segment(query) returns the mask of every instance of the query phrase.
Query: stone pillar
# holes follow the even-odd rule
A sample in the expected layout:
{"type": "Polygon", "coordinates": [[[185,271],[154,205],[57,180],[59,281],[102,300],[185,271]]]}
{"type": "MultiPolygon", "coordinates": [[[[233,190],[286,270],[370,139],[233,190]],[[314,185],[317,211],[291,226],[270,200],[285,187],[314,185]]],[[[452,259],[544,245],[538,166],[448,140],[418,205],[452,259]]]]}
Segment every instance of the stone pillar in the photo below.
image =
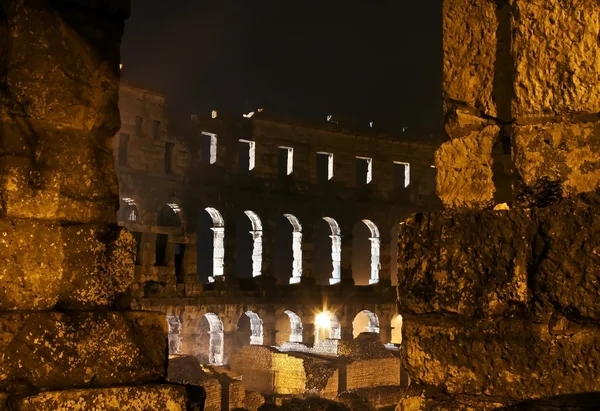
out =
{"type": "Polygon", "coordinates": [[[0,326],[6,336],[0,346],[1,360],[0,396],[25,395],[14,399],[14,407],[23,410],[62,408],[76,400],[81,409],[109,409],[109,403],[119,403],[121,409],[165,409],[167,402],[177,410],[186,410],[187,390],[167,385],[138,385],[163,380],[166,368],[167,328],[165,316],[157,313],[109,311],[117,297],[127,290],[132,280],[135,261],[135,241],[126,230],[117,226],[118,187],[113,165],[112,139],[120,124],[118,105],[120,41],[129,9],[129,1],[107,1],[59,0],[51,2],[12,0],[0,5],[0,143],[3,153],[0,160],[0,275],[3,284],[0,301],[0,326]]]}
{"type": "Polygon", "coordinates": [[[353,240],[352,231],[353,230],[349,229],[342,233],[341,244],[341,282],[345,284],[354,284],[352,273],[352,266],[353,240]]]}
{"type": "MultiPolygon", "coordinates": [[[[545,398],[543,407],[570,402],[600,389],[600,370],[583,365],[599,362],[600,340],[598,289],[600,266],[597,255],[600,207],[600,71],[599,62],[600,2],[593,0],[444,0],[444,68],[443,83],[447,141],[436,151],[437,191],[447,210],[442,213],[424,213],[408,219],[400,228],[399,251],[399,311],[403,316],[403,363],[414,385],[434,386],[445,394],[444,408],[494,409],[536,398],[545,398]]],[[[436,408],[434,398],[423,409],[436,408]]]]}
{"type": "Polygon", "coordinates": [[[276,324],[273,319],[272,321],[263,321],[263,345],[268,346],[273,346],[277,345],[276,342],[276,337],[277,331],[276,324]]]}

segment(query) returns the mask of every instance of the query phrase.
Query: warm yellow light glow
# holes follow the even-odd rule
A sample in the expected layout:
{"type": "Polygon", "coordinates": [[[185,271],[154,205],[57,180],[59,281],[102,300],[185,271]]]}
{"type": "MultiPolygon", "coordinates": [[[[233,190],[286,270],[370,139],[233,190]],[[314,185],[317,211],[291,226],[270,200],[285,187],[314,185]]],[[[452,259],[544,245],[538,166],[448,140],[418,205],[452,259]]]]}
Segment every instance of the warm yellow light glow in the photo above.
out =
{"type": "Polygon", "coordinates": [[[211,116],[213,119],[217,118],[217,112],[216,110],[212,110],[211,116]]]}
{"type": "Polygon", "coordinates": [[[320,312],[315,318],[315,324],[316,328],[324,328],[329,329],[331,326],[331,321],[330,314],[327,312],[320,312]]]}

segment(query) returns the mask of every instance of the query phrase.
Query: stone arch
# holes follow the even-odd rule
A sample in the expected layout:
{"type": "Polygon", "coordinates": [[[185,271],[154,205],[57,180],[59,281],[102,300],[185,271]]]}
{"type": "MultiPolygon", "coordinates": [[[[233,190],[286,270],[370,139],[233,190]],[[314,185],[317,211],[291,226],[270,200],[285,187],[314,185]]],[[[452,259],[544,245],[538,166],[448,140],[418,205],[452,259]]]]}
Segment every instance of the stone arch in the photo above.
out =
{"type": "Polygon", "coordinates": [[[207,207],[199,214],[196,229],[197,274],[200,281],[205,283],[214,281],[215,279],[224,275],[224,253],[225,223],[221,213],[216,209],[211,207],[207,207]]]}
{"type": "Polygon", "coordinates": [[[262,240],[263,228],[261,220],[256,213],[250,210],[246,210],[238,219],[237,230],[237,248],[236,269],[238,277],[248,277],[246,267],[251,267],[251,277],[256,277],[261,275],[262,265],[262,240]]]}
{"type": "Polygon", "coordinates": [[[291,214],[284,214],[277,223],[275,235],[275,256],[274,263],[275,275],[279,283],[284,284],[295,284],[300,283],[302,275],[302,226],[297,218],[291,214]]]}
{"type": "Polygon", "coordinates": [[[243,313],[239,318],[237,323],[235,347],[236,349],[240,349],[245,346],[250,345],[263,345],[264,334],[263,331],[263,321],[256,312],[249,310],[243,313]]]}
{"type": "Polygon", "coordinates": [[[322,237],[324,233],[323,225],[318,222],[315,228],[314,254],[315,276],[317,283],[322,284],[327,283],[331,285],[336,284],[341,282],[341,231],[339,225],[336,220],[330,217],[323,217],[322,220],[327,224],[328,230],[329,244],[325,244],[322,237]],[[327,272],[326,266],[329,266],[331,271],[327,272]],[[323,281],[326,276],[329,281],[323,281]],[[329,253],[328,259],[324,254],[329,253]]]}
{"type": "Polygon", "coordinates": [[[168,328],[168,345],[169,355],[181,354],[182,345],[181,334],[181,321],[177,315],[166,315],[167,322],[168,328]]]}
{"type": "Polygon", "coordinates": [[[302,321],[299,315],[297,315],[294,311],[288,310],[284,310],[282,315],[278,316],[276,323],[277,334],[276,335],[276,345],[280,346],[286,343],[302,343],[303,339],[302,335],[303,331],[302,321]]]}
{"type": "Polygon", "coordinates": [[[167,204],[164,204],[159,211],[157,218],[157,225],[165,227],[180,227],[181,223],[180,212],[181,211],[179,207],[176,203],[171,203],[167,204]]]}
{"type": "Polygon", "coordinates": [[[139,222],[139,215],[137,205],[134,199],[127,197],[121,198],[118,216],[120,221],[133,222],[139,222]]]}
{"type": "Polygon", "coordinates": [[[315,344],[316,344],[327,339],[341,339],[341,326],[338,317],[333,313],[329,311],[323,311],[315,316],[314,326],[315,332],[315,344]]]}
{"type": "Polygon", "coordinates": [[[201,363],[215,365],[223,365],[224,361],[224,339],[223,324],[220,318],[214,313],[205,313],[200,322],[198,335],[196,345],[197,345],[196,352],[201,363]]]}
{"type": "Polygon", "coordinates": [[[367,310],[361,310],[355,317],[352,324],[353,328],[353,338],[356,338],[360,333],[364,332],[379,333],[380,329],[379,320],[376,314],[371,311],[367,310]]]}
{"type": "Polygon", "coordinates": [[[367,219],[363,219],[355,225],[353,232],[352,272],[354,281],[356,285],[371,285],[379,282],[379,272],[381,267],[380,258],[381,241],[378,227],[372,221],[367,219]]]}
{"type": "Polygon", "coordinates": [[[401,315],[400,314],[396,314],[392,319],[391,324],[392,331],[391,332],[391,341],[389,341],[393,344],[401,344],[402,342],[402,331],[403,319],[401,315]]]}

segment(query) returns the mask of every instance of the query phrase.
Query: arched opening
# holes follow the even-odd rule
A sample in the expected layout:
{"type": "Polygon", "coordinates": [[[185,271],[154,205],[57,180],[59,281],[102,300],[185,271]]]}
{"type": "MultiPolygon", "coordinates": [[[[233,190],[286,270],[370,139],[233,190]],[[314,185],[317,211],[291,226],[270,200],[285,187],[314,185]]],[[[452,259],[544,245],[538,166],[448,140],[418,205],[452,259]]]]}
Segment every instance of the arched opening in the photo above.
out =
{"type": "Polygon", "coordinates": [[[180,209],[178,205],[174,203],[170,203],[163,205],[158,214],[157,221],[157,226],[170,227],[179,227],[181,223],[180,216],[180,209]]]}
{"type": "Polygon", "coordinates": [[[237,324],[236,339],[235,338],[234,348],[238,350],[248,345],[263,345],[263,323],[258,314],[252,311],[246,311],[239,319],[237,324]]]}
{"type": "Polygon", "coordinates": [[[178,316],[174,315],[168,315],[166,316],[168,328],[168,345],[169,355],[181,354],[182,343],[180,334],[181,330],[181,323],[178,316]]]}
{"type": "Polygon", "coordinates": [[[119,211],[118,216],[119,221],[133,222],[138,222],[139,218],[137,207],[135,201],[131,198],[126,197],[121,199],[119,211]]]}
{"type": "Polygon", "coordinates": [[[327,217],[323,217],[323,219],[318,221],[315,227],[315,236],[313,246],[313,255],[315,274],[315,279],[318,285],[335,284],[341,282],[341,231],[337,222],[333,218],[327,217]]]}
{"type": "Polygon", "coordinates": [[[399,224],[394,224],[391,230],[390,237],[390,273],[391,283],[394,287],[398,285],[398,273],[397,269],[398,265],[397,263],[398,255],[398,230],[399,224]]]}
{"type": "Polygon", "coordinates": [[[378,318],[376,314],[372,312],[367,310],[363,310],[356,315],[352,323],[353,327],[353,338],[356,338],[359,334],[364,332],[377,333],[380,331],[379,322],[378,318]]]}
{"type": "Polygon", "coordinates": [[[315,316],[315,321],[314,325],[315,329],[315,344],[321,341],[328,339],[341,339],[341,326],[338,319],[336,315],[328,311],[324,311],[315,316]]]}
{"type": "Polygon", "coordinates": [[[248,210],[238,217],[236,228],[237,251],[236,266],[236,274],[238,278],[248,278],[260,276],[262,268],[262,222],[255,212],[248,210]]]}
{"type": "Polygon", "coordinates": [[[277,223],[274,242],[275,246],[274,253],[275,257],[273,261],[275,276],[279,284],[293,284],[300,283],[302,274],[302,227],[298,219],[294,216],[290,214],[285,214],[277,223]]]}
{"type": "Polygon", "coordinates": [[[280,346],[288,342],[297,343],[302,343],[303,339],[302,337],[303,329],[301,318],[297,314],[290,310],[285,310],[282,315],[277,318],[276,325],[276,345],[280,346]]]}
{"type": "Polygon", "coordinates": [[[398,314],[392,318],[391,325],[392,329],[391,336],[391,343],[394,344],[401,344],[402,342],[402,328],[403,320],[402,315],[398,314]]]}
{"type": "Polygon", "coordinates": [[[224,355],[224,343],[223,324],[219,317],[213,313],[206,313],[200,321],[196,347],[197,356],[202,364],[223,365],[224,355]]]}
{"type": "Polygon", "coordinates": [[[197,274],[200,282],[205,283],[213,282],[215,278],[224,275],[224,243],[225,225],[224,220],[219,211],[214,208],[208,207],[199,213],[197,224],[197,241],[196,245],[197,251],[197,274]]]}
{"type": "Polygon", "coordinates": [[[352,275],[356,285],[369,285],[379,282],[379,271],[381,267],[380,260],[380,234],[376,225],[371,221],[365,219],[356,224],[353,231],[352,275]]]}

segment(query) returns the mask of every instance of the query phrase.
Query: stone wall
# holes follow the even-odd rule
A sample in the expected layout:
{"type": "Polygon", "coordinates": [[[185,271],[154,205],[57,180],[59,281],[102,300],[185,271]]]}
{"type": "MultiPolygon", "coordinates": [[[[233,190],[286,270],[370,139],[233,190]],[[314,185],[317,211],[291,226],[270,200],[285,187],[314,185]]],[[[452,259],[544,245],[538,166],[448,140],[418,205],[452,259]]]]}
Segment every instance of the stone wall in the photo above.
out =
{"type": "Polygon", "coordinates": [[[16,0],[0,4],[0,225],[1,330],[0,393],[4,400],[0,408],[24,410],[68,410],[76,403],[81,410],[171,409],[176,410],[199,409],[202,399],[201,391],[175,385],[156,385],[166,373],[166,324],[162,314],[115,311],[115,299],[129,287],[133,278],[134,240],[126,230],[117,226],[118,187],[113,165],[112,138],[119,127],[118,93],[119,87],[119,48],[125,20],[129,13],[129,1],[97,1],[61,0],[50,2],[16,0]]]}
{"type": "Polygon", "coordinates": [[[399,404],[399,409],[493,409],[530,400],[539,401],[522,405],[525,410],[568,405],[577,410],[595,403],[587,394],[599,390],[596,364],[600,341],[597,312],[600,235],[600,150],[598,82],[600,75],[596,62],[600,52],[597,38],[600,27],[598,2],[581,0],[557,1],[519,0],[491,1],[444,0],[444,86],[447,140],[436,153],[437,191],[447,210],[436,213],[419,213],[407,220],[400,230],[398,267],[399,285],[399,311],[404,315],[403,362],[412,380],[414,391],[399,404]]]}

